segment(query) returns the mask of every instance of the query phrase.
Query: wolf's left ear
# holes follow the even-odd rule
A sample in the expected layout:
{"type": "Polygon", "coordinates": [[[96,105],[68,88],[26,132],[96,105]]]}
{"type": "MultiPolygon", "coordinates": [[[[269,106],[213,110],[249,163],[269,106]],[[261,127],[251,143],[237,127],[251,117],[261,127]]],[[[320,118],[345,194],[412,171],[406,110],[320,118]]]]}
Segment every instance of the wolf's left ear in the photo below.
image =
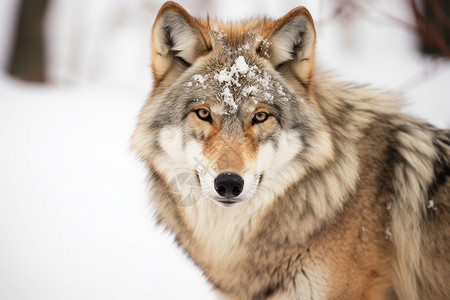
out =
{"type": "Polygon", "coordinates": [[[211,44],[208,39],[204,29],[197,20],[190,15],[185,9],[175,2],[169,1],[162,6],[157,16],[152,32],[152,68],[155,82],[159,82],[171,69],[180,71],[190,66],[200,55],[204,54],[211,49],[211,44]]]}
{"type": "Polygon", "coordinates": [[[287,14],[279,20],[273,22],[265,31],[262,41],[257,50],[262,56],[266,55],[275,68],[281,71],[288,70],[292,71],[297,78],[304,84],[310,83],[314,65],[314,52],[316,35],[313,20],[308,10],[303,7],[298,7],[293,9],[287,14]]]}

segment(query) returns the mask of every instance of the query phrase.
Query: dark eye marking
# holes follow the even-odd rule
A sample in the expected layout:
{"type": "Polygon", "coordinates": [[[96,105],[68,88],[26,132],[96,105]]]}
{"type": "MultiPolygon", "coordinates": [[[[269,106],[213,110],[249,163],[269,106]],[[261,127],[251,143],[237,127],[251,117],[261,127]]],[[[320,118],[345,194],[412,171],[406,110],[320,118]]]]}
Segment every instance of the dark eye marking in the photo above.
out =
{"type": "Polygon", "coordinates": [[[270,115],[268,113],[264,112],[257,112],[254,116],[252,120],[252,125],[262,123],[266,121],[269,117],[270,115]]]}
{"type": "Polygon", "coordinates": [[[198,118],[204,121],[206,121],[210,123],[212,123],[212,119],[211,114],[207,109],[201,108],[196,110],[195,111],[195,112],[198,118]]]}
{"type": "Polygon", "coordinates": [[[179,56],[175,56],[175,58],[179,61],[187,68],[188,68],[192,65],[191,64],[181,57],[179,56]]]}

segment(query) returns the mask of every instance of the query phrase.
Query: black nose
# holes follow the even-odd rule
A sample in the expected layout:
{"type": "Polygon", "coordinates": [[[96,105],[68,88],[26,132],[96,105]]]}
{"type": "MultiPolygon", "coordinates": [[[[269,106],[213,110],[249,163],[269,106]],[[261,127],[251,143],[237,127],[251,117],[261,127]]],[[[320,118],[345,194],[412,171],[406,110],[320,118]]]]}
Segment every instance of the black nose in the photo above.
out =
{"type": "Polygon", "coordinates": [[[244,184],[244,180],[238,175],[234,173],[220,173],[214,181],[214,185],[215,189],[220,196],[225,197],[236,197],[242,192],[244,184]]]}

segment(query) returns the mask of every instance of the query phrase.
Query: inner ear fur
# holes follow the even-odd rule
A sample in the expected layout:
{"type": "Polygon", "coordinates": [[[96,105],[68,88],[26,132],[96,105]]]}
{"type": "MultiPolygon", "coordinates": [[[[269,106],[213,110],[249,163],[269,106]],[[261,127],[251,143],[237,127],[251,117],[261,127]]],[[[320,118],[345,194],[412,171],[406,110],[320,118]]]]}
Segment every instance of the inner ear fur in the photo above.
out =
{"type": "Polygon", "coordinates": [[[302,84],[306,85],[311,81],[314,65],[314,52],[316,35],[313,20],[308,10],[303,7],[298,7],[293,9],[284,16],[268,25],[263,34],[263,39],[257,50],[261,55],[266,56],[274,67],[278,70],[285,70],[292,71],[295,76],[299,79],[302,84]]]}
{"type": "Polygon", "coordinates": [[[200,56],[211,50],[211,43],[208,39],[205,30],[196,19],[191,16],[185,9],[175,2],[169,1],[164,4],[159,11],[152,30],[152,69],[155,82],[159,82],[172,68],[181,69],[189,67],[200,56]]]}

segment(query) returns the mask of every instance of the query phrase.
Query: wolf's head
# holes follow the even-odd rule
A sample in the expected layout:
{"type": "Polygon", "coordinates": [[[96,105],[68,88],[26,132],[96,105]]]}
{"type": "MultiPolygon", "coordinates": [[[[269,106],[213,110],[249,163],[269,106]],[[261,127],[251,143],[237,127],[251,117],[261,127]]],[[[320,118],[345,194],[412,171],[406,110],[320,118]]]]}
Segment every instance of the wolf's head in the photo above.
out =
{"type": "Polygon", "coordinates": [[[313,93],[315,29],[309,11],[302,7],[295,8],[279,20],[257,19],[241,23],[224,24],[210,20],[200,20],[192,17],[180,6],[173,2],[166,2],[159,12],[152,33],[152,69],[154,77],[153,91],[141,112],[138,125],[132,140],[133,148],[159,178],[163,179],[180,205],[188,205],[201,199],[214,202],[221,206],[233,206],[238,203],[266,199],[273,199],[313,169],[324,166],[333,155],[329,131],[313,93]]]}

